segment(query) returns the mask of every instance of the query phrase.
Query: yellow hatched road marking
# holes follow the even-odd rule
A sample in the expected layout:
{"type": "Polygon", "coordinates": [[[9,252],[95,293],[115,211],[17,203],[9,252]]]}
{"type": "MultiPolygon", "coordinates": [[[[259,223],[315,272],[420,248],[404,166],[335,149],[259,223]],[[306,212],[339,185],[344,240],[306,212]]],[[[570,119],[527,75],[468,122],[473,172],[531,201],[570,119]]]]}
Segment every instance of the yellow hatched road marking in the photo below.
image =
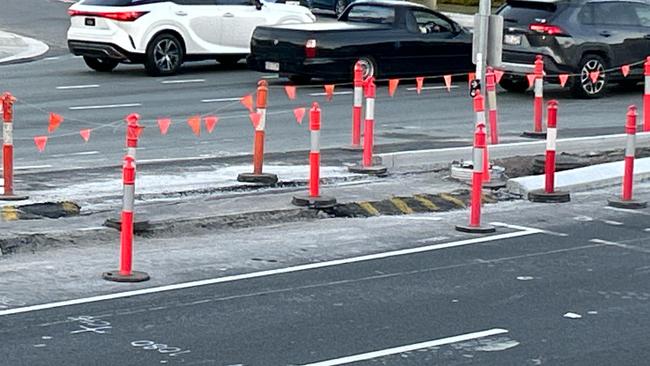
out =
{"type": "Polygon", "coordinates": [[[420,203],[428,209],[432,211],[438,211],[439,207],[423,195],[414,195],[414,198],[420,203]]]}
{"type": "Polygon", "coordinates": [[[361,202],[357,204],[370,215],[373,216],[377,216],[380,214],[378,210],[369,202],[361,202]]]}
{"type": "Polygon", "coordinates": [[[443,199],[459,207],[461,207],[465,208],[466,206],[464,202],[457,198],[445,193],[442,193],[438,195],[443,199]]]}
{"type": "Polygon", "coordinates": [[[15,221],[19,219],[18,216],[18,212],[14,206],[3,206],[1,211],[2,219],[5,221],[15,221]]]}
{"type": "Polygon", "coordinates": [[[413,210],[401,199],[396,197],[394,197],[389,200],[394,204],[392,205],[396,206],[402,213],[407,214],[412,214],[413,210]]]}

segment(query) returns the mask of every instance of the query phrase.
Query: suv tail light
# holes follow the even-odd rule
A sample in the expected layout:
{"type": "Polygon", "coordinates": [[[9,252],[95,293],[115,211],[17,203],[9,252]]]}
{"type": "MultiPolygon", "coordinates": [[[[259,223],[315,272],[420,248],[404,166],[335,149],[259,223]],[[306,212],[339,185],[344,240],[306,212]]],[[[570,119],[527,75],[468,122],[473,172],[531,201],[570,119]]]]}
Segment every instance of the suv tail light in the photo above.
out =
{"type": "Polygon", "coordinates": [[[532,31],[549,35],[565,35],[565,33],[561,27],[544,23],[533,23],[529,25],[529,29],[532,31]]]}
{"type": "Polygon", "coordinates": [[[315,39],[308,39],[305,45],[305,56],[308,58],[312,58],[316,57],[316,51],[317,43],[315,39]]]}
{"type": "Polygon", "coordinates": [[[148,13],[148,11],[143,11],[113,12],[95,12],[75,10],[69,9],[68,13],[71,17],[78,16],[87,16],[105,18],[118,21],[131,22],[136,20],[144,15],[148,13]]]}

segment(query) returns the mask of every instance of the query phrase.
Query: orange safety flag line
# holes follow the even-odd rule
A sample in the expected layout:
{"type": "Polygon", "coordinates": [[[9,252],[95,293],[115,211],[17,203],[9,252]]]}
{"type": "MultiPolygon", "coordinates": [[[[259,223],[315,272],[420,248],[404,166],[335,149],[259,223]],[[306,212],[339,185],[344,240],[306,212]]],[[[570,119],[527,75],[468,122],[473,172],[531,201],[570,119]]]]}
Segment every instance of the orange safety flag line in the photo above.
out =
{"type": "Polygon", "coordinates": [[[630,70],[630,66],[628,65],[624,65],[622,66],[621,67],[621,71],[624,77],[627,77],[629,74],[630,70]]]}
{"type": "Polygon", "coordinates": [[[214,129],[218,122],[219,118],[216,116],[207,116],[203,118],[205,119],[204,120],[208,133],[212,133],[214,129]]]}
{"type": "Polygon", "coordinates": [[[399,79],[390,79],[389,82],[389,96],[392,97],[393,97],[397,88],[399,84],[399,79]]]}
{"type": "Polygon", "coordinates": [[[301,125],[306,112],[306,108],[302,107],[300,108],[295,108],[293,112],[296,119],[296,122],[301,125]]]}
{"type": "Polygon", "coordinates": [[[451,92],[452,79],[452,75],[444,75],[444,79],[445,85],[447,89],[448,92],[451,92]]]}
{"type": "Polygon", "coordinates": [[[80,131],[80,135],[86,143],[87,142],[88,142],[90,137],[91,131],[91,129],[83,129],[81,130],[80,131]]]}
{"type": "Polygon", "coordinates": [[[261,116],[260,114],[256,112],[253,112],[249,114],[249,117],[254,128],[257,129],[258,126],[260,122],[261,116]]]}
{"type": "Polygon", "coordinates": [[[286,86],[285,87],[285,91],[287,95],[290,100],[294,100],[296,97],[296,87],[294,86],[288,85],[286,86]]]}
{"type": "Polygon", "coordinates": [[[201,132],[201,120],[200,116],[194,116],[189,118],[187,122],[190,127],[192,131],[197,137],[200,136],[201,132]]]}
{"type": "Polygon", "coordinates": [[[416,91],[419,95],[421,93],[423,86],[424,81],[424,77],[416,77],[416,91]]]}
{"type": "Polygon", "coordinates": [[[326,95],[328,101],[330,101],[333,99],[333,95],[335,87],[335,85],[333,84],[326,84],[328,85],[324,85],[324,87],[326,95]]]}
{"type": "Polygon", "coordinates": [[[166,135],[171,124],[171,119],[167,118],[159,118],[157,121],[157,122],[161,135],[166,135]]]}
{"type": "Polygon", "coordinates": [[[34,139],[35,144],[40,153],[44,151],[48,140],[48,136],[35,136],[34,139]]]}
{"type": "Polygon", "coordinates": [[[495,78],[495,83],[498,84],[499,84],[504,74],[504,71],[496,69],[494,70],[495,78]]]}
{"type": "Polygon", "coordinates": [[[566,84],[568,80],[569,76],[568,74],[562,74],[558,75],[558,79],[559,77],[561,87],[564,87],[566,84]]]}
{"type": "Polygon", "coordinates": [[[247,108],[250,112],[253,112],[253,98],[252,94],[248,94],[240,99],[241,104],[247,108]]]}
{"type": "Polygon", "coordinates": [[[536,75],[534,74],[527,74],[526,76],[529,84],[529,88],[531,88],[534,84],[535,78],[536,80],[536,75]]]}
{"type": "Polygon", "coordinates": [[[60,125],[63,121],[64,119],[61,115],[54,113],[50,112],[49,116],[49,120],[48,133],[51,133],[55,131],[60,125]]]}

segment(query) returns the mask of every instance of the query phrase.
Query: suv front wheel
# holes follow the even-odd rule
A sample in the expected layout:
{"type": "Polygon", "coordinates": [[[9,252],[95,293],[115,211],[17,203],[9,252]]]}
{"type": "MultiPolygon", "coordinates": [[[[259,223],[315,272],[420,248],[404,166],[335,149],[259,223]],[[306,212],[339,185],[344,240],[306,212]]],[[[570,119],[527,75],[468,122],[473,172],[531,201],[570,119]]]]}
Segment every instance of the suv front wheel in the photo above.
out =
{"type": "Polygon", "coordinates": [[[604,95],[606,86],[607,86],[608,76],[605,71],[607,68],[604,59],[597,55],[589,54],[584,56],[580,62],[578,75],[573,77],[571,89],[574,96],[581,98],[593,99],[602,97],[604,95]],[[598,72],[598,77],[593,81],[591,77],[594,72],[598,72]]]}
{"type": "Polygon", "coordinates": [[[146,51],[145,65],[145,69],[148,74],[152,76],[164,76],[177,74],[183,62],[184,52],[181,42],[172,34],[164,33],[155,37],[149,44],[146,51]]]}

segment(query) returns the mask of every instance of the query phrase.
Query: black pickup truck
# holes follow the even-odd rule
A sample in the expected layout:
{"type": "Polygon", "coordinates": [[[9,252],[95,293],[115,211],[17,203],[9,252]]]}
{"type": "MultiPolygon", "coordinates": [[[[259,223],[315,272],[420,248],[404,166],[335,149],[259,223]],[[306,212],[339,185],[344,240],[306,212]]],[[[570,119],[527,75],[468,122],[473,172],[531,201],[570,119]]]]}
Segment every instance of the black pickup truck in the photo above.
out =
{"type": "Polygon", "coordinates": [[[396,77],[432,76],[471,71],[472,36],[469,32],[444,15],[417,4],[404,1],[384,0],[364,0],[352,2],[335,22],[257,27],[253,34],[251,42],[251,52],[246,61],[250,69],[266,72],[277,72],[295,82],[305,82],[313,78],[329,80],[351,80],[354,65],[357,60],[361,60],[365,75],[372,75],[379,78],[396,77]]]}

